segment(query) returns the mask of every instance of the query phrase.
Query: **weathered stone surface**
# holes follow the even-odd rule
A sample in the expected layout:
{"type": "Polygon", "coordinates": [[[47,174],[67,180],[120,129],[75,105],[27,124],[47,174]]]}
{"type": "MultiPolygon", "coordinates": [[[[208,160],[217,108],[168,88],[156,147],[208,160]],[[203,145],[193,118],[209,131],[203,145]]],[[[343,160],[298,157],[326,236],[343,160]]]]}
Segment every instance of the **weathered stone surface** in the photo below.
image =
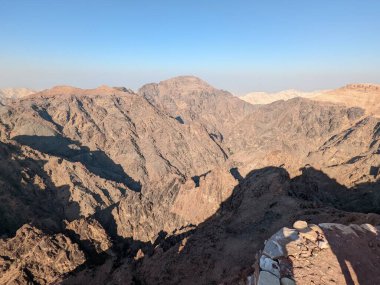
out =
{"type": "Polygon", "coordinates": [[[263,255],[260,259],[260,269],[271,273],[279,278],[280,278],[280,268],[278,262],[275,261],[263,255]]]}
{"type": "Polygon", "coordinates": [[[107,234],[103,227],[101,226],[99,222],[91,218],[87,219],[81,218],[70,223],[66,225],[66,229],[72,233],[74,239],[77,239],[77,242],[81,244],[88,251],[94,251],[94,253],[100,253],[107,252],[111,248],[112,244],[110,238],[107,234]]]}
{"type": "Polygon", "coordinates": [[[284,277],[282,278],[281,279],[281,285],[296,285],[295,281],[291,279],[284,277]]]}
{"type": "Polygon", "coordinates": [[[40,230],[29,225],[25,225],[18,230],[15,237],[5,240],[0,240],[0,247],[1,259],[4,263],[0,268],[0,284],[16,284],[20,282],[27,285],[31,282],[35,282],[39,284],[50,284],[55,283],[63,277],[67,273],[75,269],[85,262],[85,257],[82,251],[79,249],[77,244],[73,244],[69,238],[61,234],[51,236],[45,234],[40,230]]]}
{"type": "Polygon", "coordinates": [[[293,224],[293,228],[295,228],[297,230],[302,230],[307,229],[308,225],[307,222],[303,221],[297,221],[293,224]]]}
{"type": "Polygon", "coordinates": [[[357,235],[357,233],[349,226],[344,225],[340,224],[332,223],[322,223],[318,225],[325,230],[331,230],[329,231],[339,230],[340,233],[347,235],[357,235]]]}
{"type": "Polygon", "coordinates": [[[286,248],[287,244],[288,244],[295,241],[299,239],[298,232],[297,230],[291,229],[285,227],[280,230],[269,239],[266,244],[262,253],[273,259],[275,259],[282,256],[285,256],[286,252],[286,248]]]}
{"type": "Polygon", "coordinates": [[[314,231],[310,228],[308,228],[300,230],[299,236],[303,238],[307,239],[314,242],[317,241],[318,237],[318,233],[314,231]]]}
{"type": "Polygon", "coordinates": [[[267,241],[263,250],[263,254],[271,258],[271,259],[275,259],[277,258],[285,255],[285,253],[281,244],[274,240],[271,240],[267,241]]]}
{"type": "Polygon", "coordinates": [[[265,271],[261,271],[259,277],[257,285],[280,285],[280,280],[274,275],[270,273],[265,271]]]}

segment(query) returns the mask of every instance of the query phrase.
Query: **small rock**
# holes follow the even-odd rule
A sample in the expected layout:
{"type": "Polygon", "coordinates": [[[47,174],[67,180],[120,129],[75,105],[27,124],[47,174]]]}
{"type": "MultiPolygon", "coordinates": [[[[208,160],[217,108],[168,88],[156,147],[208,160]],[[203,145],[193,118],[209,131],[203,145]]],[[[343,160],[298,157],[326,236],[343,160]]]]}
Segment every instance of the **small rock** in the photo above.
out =
{"type": "Polygon", "coordinates": [[[280,281],[277,277],[270,273],[265,271],[261,271],[259,276],[257,285],[280,285],[280,281]]]}
{"type": "Polygon", "coordinates": [[[293,228],[297,229],[298,230],[302,230],[307,228],[308,226],[307,222],[303,221],[297,221],[293,224],[293,228]]]}
{"type": "Polygon", "coordinates": [[[280,278],[280,271],[279,264],[275,261],[263,255],[260,259],[260,268],[263,270],[271,273],[279,278],[280,278]]]}
{"type": "Polygon", "coordinates": [[[142,250],[140,249],[139,249],[136,254],[134,258],[136,260],[138,260],[144,257],[144,254],[142,250]]]}
{"type": "Polygon", "coordinates": [[[285,278],[281,278],[281,285],[294,285],[296,284],[295,281],[289,278],[283,277],[285,278]]]}

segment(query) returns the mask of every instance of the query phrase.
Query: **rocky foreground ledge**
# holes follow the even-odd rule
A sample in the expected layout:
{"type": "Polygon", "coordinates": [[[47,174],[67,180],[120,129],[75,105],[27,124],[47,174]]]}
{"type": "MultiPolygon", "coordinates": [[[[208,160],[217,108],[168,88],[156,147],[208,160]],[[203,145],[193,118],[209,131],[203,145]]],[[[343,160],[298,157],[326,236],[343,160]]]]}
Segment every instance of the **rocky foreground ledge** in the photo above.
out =
{"type": "Polygon", "coordinates": [[[247,285],[279,285],[308,284],[373,284],[380,284],[380,228],[369,224],[357,225],[352,224],[347,226],[333,223],[309,224],[303,221],[298,221],[293,224],[293,228],[283,228],[266,241],[264,249],[258,254],[255,266],[255,274],[247,278],[247,285]]]}

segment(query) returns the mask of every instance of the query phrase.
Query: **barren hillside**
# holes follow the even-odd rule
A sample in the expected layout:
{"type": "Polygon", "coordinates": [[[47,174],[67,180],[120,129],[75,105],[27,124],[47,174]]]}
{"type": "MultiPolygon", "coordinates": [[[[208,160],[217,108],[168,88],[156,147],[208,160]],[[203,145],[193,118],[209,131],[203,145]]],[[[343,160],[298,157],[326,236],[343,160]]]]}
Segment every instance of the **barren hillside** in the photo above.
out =
{"type": "MultiPolygon", "coordinates": [[[[249,104],[192,76],[183,76],[144,86],[136,93],[126,88],[101,87],[89,90],[66,86],[56,87],[14,100],[5,100],[0,108],[0,284],[15,284],[245,284],[256,270],[257,254],[266,240],[283,227],[291,227],[294,221],[301,219],[311,223],[380,224],[380,120],[375,115],[377,101],[353,101],[346,105],[337,101],[323,102],[306,98],[294,98],[261,105],[249,104]]],[[[370,98],[377,96],[372,86],[354,88],[353,94],[367,94],[370,98]]],[[[349,94],[344,90],[332,94],[349,94]]]]}

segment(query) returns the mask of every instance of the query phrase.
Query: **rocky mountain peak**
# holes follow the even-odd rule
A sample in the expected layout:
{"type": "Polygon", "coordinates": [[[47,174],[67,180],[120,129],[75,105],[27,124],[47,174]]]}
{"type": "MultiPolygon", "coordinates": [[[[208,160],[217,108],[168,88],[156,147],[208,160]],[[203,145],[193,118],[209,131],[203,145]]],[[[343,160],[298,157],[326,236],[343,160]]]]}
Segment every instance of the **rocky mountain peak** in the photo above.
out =
{"type": "Polygon", "coordinates": [[[171,91],[169,92],[173,94],[199,92],[211,92],[216,91],[216,89],[204,81],[197,77],[193,76],[180,76],[165,80],[158,83],[154,83],[145,85],[140,89],[140,92],[144,92],[144,90],[148,89],[154,86],[158,88],[162,92],[166,92],[171,91]]]}

